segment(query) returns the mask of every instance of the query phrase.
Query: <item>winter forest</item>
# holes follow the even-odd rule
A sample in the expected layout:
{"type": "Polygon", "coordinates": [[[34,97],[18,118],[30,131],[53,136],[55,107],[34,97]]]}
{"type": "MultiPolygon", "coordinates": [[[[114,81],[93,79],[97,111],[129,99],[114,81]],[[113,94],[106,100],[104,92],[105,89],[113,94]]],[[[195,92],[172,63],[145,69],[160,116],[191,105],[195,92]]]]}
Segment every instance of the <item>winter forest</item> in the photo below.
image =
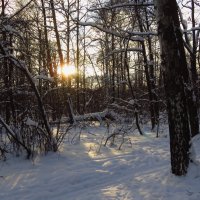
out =
{"type": "Polygon", "coordinates": [[[93,200],[200,200],[200,138],[199,133],[200,79],[200,0],[57,0],[0,0],[0,199],[5,200],[93,200]]]}

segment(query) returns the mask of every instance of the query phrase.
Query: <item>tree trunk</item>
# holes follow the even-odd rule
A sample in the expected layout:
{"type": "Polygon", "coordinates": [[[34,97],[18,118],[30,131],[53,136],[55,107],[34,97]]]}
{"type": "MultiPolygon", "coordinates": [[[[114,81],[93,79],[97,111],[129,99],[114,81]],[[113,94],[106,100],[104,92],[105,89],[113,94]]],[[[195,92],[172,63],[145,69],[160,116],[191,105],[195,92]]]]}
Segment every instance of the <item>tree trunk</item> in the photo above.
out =
{"type": "MultiPolygon", "coordinates": [[[[192,136],[194,136],[198,134],[199,132],[199,123],[198,114],[197,107],[198,109],[197,103],[197,99],[192,97],[189,99],[188,100],[189,112],[190,120],[190,124],[192,136]]],[[[198,77],[197,73],[196,64],[196,55],[197,51],[196,40],[195,30],[193,30],[192,33],[193,47],[191,56],[190,61],[191,59],[190,65],[191,63],[191,67],[192,83],[194,88],[194,92],[197,98],[198,96],[198,89],[196,84],[197,84],[198,77]]],[[[192,0],[191,2],[192,14],[191,19],[192,17],[192,28],[195,28],[194,3],[194,1],[192,0]]]]}
{"type": "MultiPolygon", "coordinates": [[[[54,1],[52,0],[50,0],[52,15],[53,19],[54,29],[56,37],[56,39],[58,51],[60,62],[61,68],[63,67],[64,63],[64,61],[61,47],[60,38],[57,26],[56,14],[55,12],[54,1]]],[[[64,78],[62,74],[62,76],[62,81],[64,78]]]]}
{"type": "MultiPolygon", "coordinates": [[[[111,76],[112,84],[112,102],[116,101],[115,100],[115,55],[113,52],[112,56],[112,78],[111,76]]],[[[114,51],[115,47],[115,43],[114,45],[115,41],[115,38],[113,34],[111,40],[112,40],[111,44],[112,42],[112,48],[111,46],[112,50],[113,51],[114,51]]]]}
{"type": "MultiPolygon", "coordinates": [[[[67,59],[66,57],[67,61],[67,65],[70,65],[70,13],[69,15],[70,9],[70,4],[69,0],[68,1],[68,6],[67,21],[67,59]]],[[[71,78],[70,76],[66,77],[68,78],[67,82],[68,80],[68,85],[71,89],[71,78]]]]}
{"type": "MultiPolygon", "coordinates": [[[[153,78],[153,70],[154,66],[151,64],[148,63],[152,63],[153,63],[153,58],[151,46],[151,42],[150,38],[148,38],[149,52],[150,58],[149,62],[148,61],[145,44],[144,42],[141,42],[142,51],[144,64],[144,68],[147,85],[148,93],[150,104],[149,108],[151,117],[151,121],[152,129],[154,129],[158,121],[159,116],[158,101],[157,97],[155,93],[155,84],[153,78]]],[[[135,7],[135,11],[139,27],[140,31],[143,32],[144,32],[143,24],[141,16],[137,7],[135,7]]],[[[149,28],[148,21],[147,22],[147,28],[149,28]]]]}
{"type": "Polygon", "coordinates": [[[154,0],[156,10],[156,14],[158,26],[158,31],[161,49],[161,55],[163,71],[165,89],[167,101],[168,119],[169,125],[170,139],[171,161],[171,165],[172,173],[176,175],[183,175],[187,173],[189,162],[190,138],[190,132],[188,115],[187,102],[186,98],[188,94],[187,94],[186,90],[189,83],[189,76],[183,42],[178,15],[178,8],[176,0],[154,0]]]}
{"type": "Polygon", "coordinates": [[[47,67],[49,70],[50,76],[53,77],[54,77],[54,73],[51,57],[49,44],[48,33],[47,28],[46,13],[44,2],[44,0],[41,0],[42,6],[42,11],[44,23],[44,27],[45,43],[46,50],[47,62],[47,67]]]}
{"type": "MultiPolygon", "coordinates": [[[[10,124],[10,116],[11,118],[10,111],[10,104],[9,100],[10,102],[9,95],[9,65],[8,60],[7,58],[3,58],[3,62],[4,74],[4,82],[6,90],[8,91],[7,94],[5,106],[6,114],[6,123],[9,124],[10,124]]],[[[5,15],[5,10],[6,4],[4,0],[0,1],[2,2],[2,6],[0,7],[2,7],[1,14],[2,18],[4,18],[6,14],[5,15]]],[[[2,38],[4,42],[5,43],[6,43],[8,39],[7,36],[6,31],[3,31],[2,34],[2,38]]]]}
{"type": "MultiPolygon", "coordinates": [[[[127,41],[126,49],[124,53],[124,65],[127,71],[128,85],[131,92],[131,93],[133,100],[137,100],[136,99],[133,89],[130,77],[130,73],[128,61],[127,51],[129,43],[129,41],[127,41]]],[[[136,102],[134,106],[135,106],[134,111],[134,112],[136,123],[137,128],[141,136],[142,134],[143,136],[143,133],[140,126],[139,121],[139,116],[138,111],[139,113],[139,108],[137,102],[136,102]]]]}
{"type": "Polygon", "coordinates": [[[77,27],[76,34],[77,34],[76,37],[77,46],[76,47],[76,66],[77,70],[76,79],[76,99],[77,103],[76,101],[77,112],[80,113],[80,100],[79,87],[80,83],[79,76],[80,72],[79,71],[80,53],[79,50],[80,52],[79,47],[79,18],[80,10],[79,6],[80,8],[79,1],[81,0],[77,0],[77,25],[76,29],[77,27]]]}

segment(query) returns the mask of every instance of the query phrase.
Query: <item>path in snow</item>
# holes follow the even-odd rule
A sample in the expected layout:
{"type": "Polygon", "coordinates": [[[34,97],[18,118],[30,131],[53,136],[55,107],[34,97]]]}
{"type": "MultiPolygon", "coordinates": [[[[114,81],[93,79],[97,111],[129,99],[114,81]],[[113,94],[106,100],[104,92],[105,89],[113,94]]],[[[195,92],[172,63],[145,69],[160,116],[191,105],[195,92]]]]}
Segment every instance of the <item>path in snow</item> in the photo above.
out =
{"type": "MultiPolygon", "coordinates": [[[[0,199],[3,200],[200,200],[200,169],[196,166],[192,166],[188,176],[184,177],[176,177],[170,174],[170,164],[168,138],[156,138],[151,135],[145,136],[131,135],[132,147],[127,143],[120,152],[117,148],[102,147],[100,155],[95,155],[94,149],[97,141],[97,137],[90,134],[84,133],[82,137],[80,144],[73,145],[68,143],[65,144],[61,152],[49,154],[44,157],[38,157],[32,162],[19,158],[11,159],[6,162],[0,163],[0,199]]],[[[89,130],[97,134],[103,135],[103,128],[89,130]]]]}

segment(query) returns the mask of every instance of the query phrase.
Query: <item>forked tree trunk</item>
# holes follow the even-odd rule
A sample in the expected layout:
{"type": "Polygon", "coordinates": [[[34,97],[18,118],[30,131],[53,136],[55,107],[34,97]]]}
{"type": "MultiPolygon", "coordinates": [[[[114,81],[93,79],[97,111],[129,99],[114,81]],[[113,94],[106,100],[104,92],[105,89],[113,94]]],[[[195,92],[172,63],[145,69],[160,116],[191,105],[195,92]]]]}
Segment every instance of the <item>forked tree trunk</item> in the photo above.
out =
{"type": "Polygon", "coordinates": [[[178,8],[176,0],[154,0],[156,11],[156,15],[158,26],[158,31],[161,49],[161,55],[163,71],[165,89],[167,101],[168,116],[170,137],[171,164],[172,173],[176,175],[183,175],[187,173],[189,162],[190,138],[190,132],[188,115],[187,102],[187,91],[190,84],[189,76],[183,42],[178,15],[178,8]]]}

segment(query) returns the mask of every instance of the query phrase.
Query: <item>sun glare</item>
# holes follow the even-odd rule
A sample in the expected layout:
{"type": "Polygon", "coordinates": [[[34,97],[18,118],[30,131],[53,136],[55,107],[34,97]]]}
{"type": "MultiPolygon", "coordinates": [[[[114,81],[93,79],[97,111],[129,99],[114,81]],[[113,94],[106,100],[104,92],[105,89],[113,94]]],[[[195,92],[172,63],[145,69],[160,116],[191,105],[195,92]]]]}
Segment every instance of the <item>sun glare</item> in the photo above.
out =
{"type": "Polygon", "coordinates": [[[58,73],[59,75],[70,76],[75,74],[76,72],[76,70],[75,66],[69,65],[65,65],[61,68],[62,67],[58,67],[58,73]]]}

